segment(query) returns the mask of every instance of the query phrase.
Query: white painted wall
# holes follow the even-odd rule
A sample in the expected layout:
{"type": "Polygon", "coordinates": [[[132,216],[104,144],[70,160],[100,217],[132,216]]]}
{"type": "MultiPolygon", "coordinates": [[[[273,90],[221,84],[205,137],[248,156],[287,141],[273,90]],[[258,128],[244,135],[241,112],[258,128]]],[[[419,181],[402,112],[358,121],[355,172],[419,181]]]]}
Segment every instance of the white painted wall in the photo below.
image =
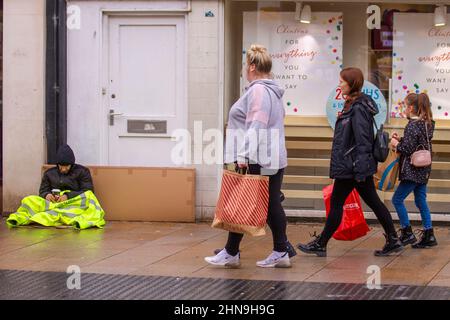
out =
{"type": "MultiPolygon", "coordinates": [[[[202,121],[202,131],[212,128],[223,130],[223,88],[224,58],[223,1],[194,0],[192,4],[192,12],[188,15],[189,23],[188,28],[189,32],[188,45],[188,78],[189,88],[188,92],[189,116],[189,128],[192,135],[194,121],[202,121]],[[212,11],[215,17],[205,17],[205,12],[212,11]]],[[[196,185],[196,215],[198,219],[209,219],[213,218],[219,190],[219,185],[222,165],[204,165],[196,165],[197,180],[196,185]]]]}
{"type": "MultiPolygon", "coordinates": [[[[78,5],[81,10],[81,30],[68,30],[68,142],[73,148],[79,163],[90,165],[101,165],[106,163],[101,151],[102,134],[100,125],[104,120],[101,110],[102,97],[100,68],[102,55],[101,48],[101,36],[102,30],[101,9],[128,11],[163,9],[169,11],[186,9],[186,1],[76,1],[68,1],[68,5],[78,5]]],[[[187,13],[188,108],[188,128],[193,136],[194,121],[202,121],[203,130],[210,128],[222,128],[223,84],[222,80],[223,64],[220,59],[223,55],[222,25],[222,0],[193,0],[191,4],[191,11],[187,13]],[[212,11],[215,17],[205,17],[206,11],[212,11]]],[[[197,178],[196,207],[197,218],[212,217],[218,194],[220,165],[200,165],[195,165],[197,178]]]]}
{"type": "Polygon", "coordinates": [[[42,165],[45,159],[44,128],[44,87],[45,79],[44,74],[45,60],[45,0],[4,0],[3,54],[4,58],[3,91],[3,208],[4,212],[14,212],[20,204],[20,200],[26,195],[38,193],[42,165]]]}
{"type": "Polygon", "coordinates": [[[101,145],[101,126],[105,121],[105,116],[102,112],[101,73],[102,54],[101,50],[102,32],[102,10],[109,10],[113,11],[122,10],[126,11],[165,10],[182,10],[188,8],[188,1],[68,1],[68,6],[75,5],[80,8],[81,20],[80,30],[74,29],[68,30],[67,36],[68,46],[67,51],[68,71],[68,104],[67,108],[68,116],[68,143],[73,149],[79,163],[89,165],[106,165],[106,159],[102,158],[101,145]]]}

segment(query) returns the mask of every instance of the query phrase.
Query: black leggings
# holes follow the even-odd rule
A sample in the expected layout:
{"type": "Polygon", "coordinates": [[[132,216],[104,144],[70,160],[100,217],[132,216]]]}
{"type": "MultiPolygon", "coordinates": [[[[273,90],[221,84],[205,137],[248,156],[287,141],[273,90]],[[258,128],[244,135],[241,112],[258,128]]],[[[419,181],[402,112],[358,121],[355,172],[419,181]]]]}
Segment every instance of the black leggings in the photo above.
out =
{"type": "MultiPolygon", "coordinates": [[[[285,253],[287,240],[286,231],[287,222],[285,213],[281,203],[281,188],[284,170],[285,169],[279,169],[275,174],[269,176],[269,199],[267,223],[272,231],[273,239],[273,250],[285,253]]],[[[244,234],[239,233],[229,232],[228,240],[225,248],[230,255],[236,255],[239,251],[239,246],[244,234]]],[[[254,164],[249,164],[249,174],[261,174],[261,166],[254,164]]]]}
{"type": "Polygon", "coordinates": [[[320,238],[321,245],[325,246],[339,226],[341,222],[343,214],[343,208],[345,201],[354,188],[356,189],[363,200],[373,211],[381,224],[386,234],[390,234],[395,233],[395,230],[390,212],[389,211],[379,197],[376,191],[373,176],[368,176],[364,182],[357,182],[353,179],[336,179],[331,197],[330,213],[327,218],[325,226],[320,238]]]}

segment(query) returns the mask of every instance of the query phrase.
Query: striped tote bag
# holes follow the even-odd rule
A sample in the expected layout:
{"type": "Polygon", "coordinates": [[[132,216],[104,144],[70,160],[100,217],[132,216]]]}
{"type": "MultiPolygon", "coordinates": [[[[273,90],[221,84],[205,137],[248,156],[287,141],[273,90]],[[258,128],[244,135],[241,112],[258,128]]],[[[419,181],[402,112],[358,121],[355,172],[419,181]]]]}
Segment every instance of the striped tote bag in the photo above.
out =
{"type": "Polygon", "coordinates": [[[221,188],[215,212],[215,215],[212,227],[222,229],[233,232],[247,234],[254,236],[260,236],[265,235],[265,226],[268,212],[269,192],[269,177],[260,175],[242,174],[226,170],[223,171],[221,188]]]}

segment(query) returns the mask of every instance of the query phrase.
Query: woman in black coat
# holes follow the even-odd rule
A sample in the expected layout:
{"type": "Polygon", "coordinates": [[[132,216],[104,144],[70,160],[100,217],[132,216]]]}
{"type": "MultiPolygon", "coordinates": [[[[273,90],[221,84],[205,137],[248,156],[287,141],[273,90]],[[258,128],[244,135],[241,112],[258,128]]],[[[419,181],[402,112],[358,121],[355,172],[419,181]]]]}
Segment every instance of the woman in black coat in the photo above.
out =
{"type": "Polygon", "coordinates": [[[344,202],[355,187],[361,197],[374,212],[384,229],[386,240],[385,246],[380,250],[375,251],[375,256],[384,256],[404,249],[397,236],[390,213],[378,196],[373,179],[373,175],[377,170],[377,162],[373,155],[374,133],[374,117],[378,112],[377,106],[371,97],[361,92],[364,82],[364,77],[361,70],[356,68],[346,68],[341,71],[339,85],[346,99],[343,111],[339,116],[336,122],[331,154],[330,177],[335,180],[331,200],[330,211],[324,229],[321,234],[308,244],[299,244],[298,247],[302,252],[325,256],[327,243],[339,226],[342,219],[344,202]]]}

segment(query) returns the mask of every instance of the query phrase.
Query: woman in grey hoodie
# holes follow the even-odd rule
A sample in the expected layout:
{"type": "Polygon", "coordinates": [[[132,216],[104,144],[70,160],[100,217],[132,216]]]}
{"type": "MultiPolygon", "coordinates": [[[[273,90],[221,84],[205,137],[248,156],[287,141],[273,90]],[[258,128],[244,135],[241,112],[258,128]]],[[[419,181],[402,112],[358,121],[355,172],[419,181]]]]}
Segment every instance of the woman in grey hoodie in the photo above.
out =
{"type": "MultiPolygon", "coordinates": [[[[272,65],[271,58],[264,47],[253,44],[246,54],[247,62],[244,72],[250,84],[245,93],[230,109],[228,123],[225,147],[225,163],[236,163],[236,167],[247,168],[249,173],[269,176],[269,202],[267,222],[272,231],[273,237],[273,252],[265,259],[256,263],[258,267],[291,267],[290,258],[296,254],[294,249],[287,240],[286,231],[286,216],[281,203],[281,188],[284,169],[287,165],[287,154],[285,145],[284,122],[285,113],[282,98],[284,91],[270,77],[272,65]]],[[[244,234],[230,232],[227,243],[224,249],[216,251],[216,256],[206,257],[205,261],[213,265],[236,267],[240,265],[239,246],[244,234]]]]}

